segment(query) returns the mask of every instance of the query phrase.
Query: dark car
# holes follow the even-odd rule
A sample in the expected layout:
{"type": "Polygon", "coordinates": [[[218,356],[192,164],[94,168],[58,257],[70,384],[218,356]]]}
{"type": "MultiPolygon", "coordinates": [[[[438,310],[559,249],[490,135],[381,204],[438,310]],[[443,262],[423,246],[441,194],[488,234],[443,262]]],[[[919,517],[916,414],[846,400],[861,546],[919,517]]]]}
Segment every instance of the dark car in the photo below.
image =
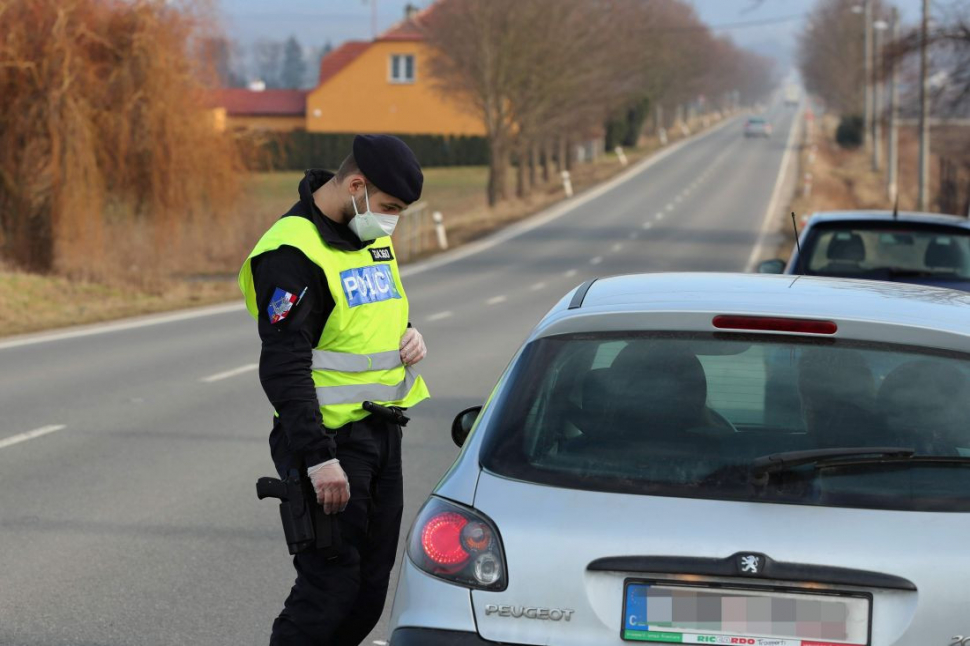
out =
{"type": "Polygon", "coordinates": [[[758,272],[827,276],[911,283],[970,291],[970,219],[936,214],[848,211],[820,213],[811,216],[800,236],[801,256],[796,248],[787,264],[782,260],[767,260],[758,265],[758,272]]]}

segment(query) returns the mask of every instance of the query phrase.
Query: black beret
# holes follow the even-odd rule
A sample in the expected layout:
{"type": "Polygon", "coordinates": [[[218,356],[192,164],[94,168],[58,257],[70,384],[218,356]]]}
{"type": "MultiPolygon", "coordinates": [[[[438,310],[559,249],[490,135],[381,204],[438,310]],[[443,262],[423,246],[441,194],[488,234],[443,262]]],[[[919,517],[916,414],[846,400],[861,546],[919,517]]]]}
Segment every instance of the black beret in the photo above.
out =
{"type": "Polygon", "coordinates": [[[416,202],[420,197],[423,184],[423,175],[417,159],[412,150],[400,139],[387,135],[357,135],[353,142],[353,155],[362,174],[380,190],[408,204],[416,202]]]}

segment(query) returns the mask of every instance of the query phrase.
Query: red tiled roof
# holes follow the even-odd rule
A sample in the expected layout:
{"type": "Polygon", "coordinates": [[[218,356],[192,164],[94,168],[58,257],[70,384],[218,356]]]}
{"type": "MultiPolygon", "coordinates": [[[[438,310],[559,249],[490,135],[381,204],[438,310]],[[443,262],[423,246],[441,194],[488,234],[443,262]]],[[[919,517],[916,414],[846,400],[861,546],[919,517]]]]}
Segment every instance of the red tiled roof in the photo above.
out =
{"type": "Polygon", "coordinates": [[[415,14],[412,18],[404,20],[396,24],[377,38],[377,41],[423,41],[425,38],[424,32],[426,23],[430,18],[435,9],[441,4],[441,0],[434,0],[429,6],[415,14]]]}
{"type": "Polygon", "coordinates": [[[351,63],[362,53],[369,47],[371,43],[363,41],[348,41],[343,44],[322,58],[320,65],[320,71],[318,85],[322,85],[351,63]]]}
{"type": "Polygon", "coordinates": [[[274,89],[259,91],[232,88],[215,90],[210,96],[209,103],[212,107],[224,107],[228,115],[301,116],[305,114],[307,92],[302,90],[274,89]]]}

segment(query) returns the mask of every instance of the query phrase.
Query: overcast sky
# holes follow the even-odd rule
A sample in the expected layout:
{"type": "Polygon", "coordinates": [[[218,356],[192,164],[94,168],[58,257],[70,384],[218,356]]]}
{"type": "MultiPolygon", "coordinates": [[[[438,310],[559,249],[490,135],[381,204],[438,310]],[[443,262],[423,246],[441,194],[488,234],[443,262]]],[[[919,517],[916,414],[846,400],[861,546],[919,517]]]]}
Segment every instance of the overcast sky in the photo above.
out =
{"type": "MultiPolygon", "coordinates": [[[[372,2],[377,2],[378,31],[383,31],[402,18],[405,6],[409,0],[277,0],[270,5],[266,0],[220,0],[228,34],[245,44],[261,38],[282,40],[294,34],[304,46],[317,47],[329,41],[336,46],[345,40],[368,39],[372,36],[372,2]]],[[[795,37],[800,28],[802,16],[811,9],[816,0],[690,0],[704,21],[722,33],[730,34],[738,44],[785,62],[790,56],[795,37]]],[[[918,20],[921,0],[895,0],[905,22],[918,20]]],[[[431,0],[410,0],[415,6],[426,7],[431,0]]],[[[949,0],[938,0],[934,4],[948,4],[949,0]]]]}

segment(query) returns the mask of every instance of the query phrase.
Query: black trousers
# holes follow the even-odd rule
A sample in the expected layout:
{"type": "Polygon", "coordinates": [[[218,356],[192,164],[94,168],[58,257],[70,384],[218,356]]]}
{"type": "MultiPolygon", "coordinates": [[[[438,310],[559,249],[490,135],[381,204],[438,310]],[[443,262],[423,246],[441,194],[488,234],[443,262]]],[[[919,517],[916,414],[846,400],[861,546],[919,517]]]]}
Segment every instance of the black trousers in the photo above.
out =
{"type": "MultiPolygon", "coordinates": [[[[350,482],[351,495],[347,508],[337,516],[341,542],[336,552],[312,549],[295,554],[294,561],[297,577],[282,611],[273,624],[270,646],[356,646],[362,642],[379,620],[386,601],[390,574],[396,554],[403,509],[403,487],[400,426],[369,418],[338,429],[336,437],[338,459],[350,482]]],[[[277,468],[284,466],[277,459],[277,468]]]]}

